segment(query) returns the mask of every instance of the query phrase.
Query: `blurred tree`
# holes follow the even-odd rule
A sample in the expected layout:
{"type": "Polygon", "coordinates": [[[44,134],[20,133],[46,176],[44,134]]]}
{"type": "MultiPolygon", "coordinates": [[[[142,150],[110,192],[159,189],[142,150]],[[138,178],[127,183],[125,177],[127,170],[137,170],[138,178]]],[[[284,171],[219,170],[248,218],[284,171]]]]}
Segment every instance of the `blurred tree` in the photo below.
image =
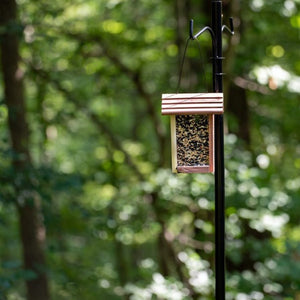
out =
{"type": "Polygon", "coordinates": [[[34,188],[34,180],[32,170],[32,163],[29,148],[29,134],[26,114],[25,99],[23,85],[23,73],[19,63],[20,59],[19,54],[19,38],[22,33],[23,28],[17,20],[17,3],[13,0],[1,1],[0,8],[0,26],[2,27],[1,38],[1,58],[4,87],[4,97],[8,112],[8,125],[11,143],[12,155],[13,173],[12,184],[15,190],[15,197],[14,201],[19,215],[19,221],[20,235],[22,243],[24,267],[27,275],[25,277],[27,289],[27,299],[32,300],[45,300],[49,299],[49,293],[46,272],[44,251],[45,233],[40,210],[40,197],[34,188]]]}
{"type": "MultiPolygon", "coordinates": [[[[34,274],[21,271],[18,255],[10,250],[19,246],[15,238],[16,217],[11,213],[16,193],[24,188],[42,202],[42,207],[36,207],[38,214],[42,208],[47,234],[46,254],[52,299],[213,299],[214,230],[213,175],[198,175],[170,174],[169,159],[168,118],[160,117],[160,102],[161,92],[175,92],[184,43],[188,37],[188,19],[194,18],[196,30],[210,23],[210,1],[109,0],[35,1],[23,0],[19,2],[19,21],[10,27],[19,43],[20,58],[11,70],[22,68],[26,92],[22,92],[24,119],[20,118],[18,136],[25,137],[21,150],[26,154],[19,169],[9,166],[10,160],[17,163],[16,149],[8,146],[9,105],[0,104],[0,176],[2,184],[0,194],[0,240],[8,246],[0,250],[0,295],[5,299],[25,299],[21,281],[34,274]],[[16,181],[16,174],[23,174],[24,181],[16,181]]],[[[299,176],[298,83],[299,77],[298,45],[299,35],[299,3],[295,1],[233,1],[224,1],[224,23],[230,15],[235,19],[236,34],[231,40],[224,36],[224,77],[228,127],[226,139],[227,260],[228,264],[227,299],[291,299],[299,288],[299,176]]],[[[190,42],[184,67],[181,91],[210,91],[210,36],[205,34],[198,42],[190,42]]],[[[5,27],[1,26],[2,41],[8,38],[5,27]]],[[[4,68],[1,75],[5,81],[4,68]]]]}

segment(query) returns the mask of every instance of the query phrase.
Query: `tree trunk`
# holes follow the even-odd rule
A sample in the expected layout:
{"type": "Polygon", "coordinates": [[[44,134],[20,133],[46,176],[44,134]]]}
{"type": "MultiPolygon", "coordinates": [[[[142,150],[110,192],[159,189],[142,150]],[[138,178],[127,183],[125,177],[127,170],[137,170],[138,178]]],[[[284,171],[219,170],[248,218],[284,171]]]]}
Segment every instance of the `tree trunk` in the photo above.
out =
{"type": "Polygon", "coordinates": [[[247,99],[246,90],[239,87],[232,83],[230,86],[228,98],[229,99],[227,106],[228,112],[232,114],[236,118],[237,124],[236,128],[230,124],[228,126],[229,131],[234,133],[241,139],[245,142],[249,148],[251,140],[250,137],[250,124],[249,107],[247,99]]]}
{"type": "Polygon", "coordinates": [[[236,54],[236,50],[237,46],[240,42],[242,31],[241,4],[239,0],[234,0],[230,1],[226,1],[223,6],[224,10],[223,11],[226,16],[224,23],[228,25],[228,17],[233,17],[235,34],[229,38],[228,46],[224,54],[226,58],[224,62],[224,73],[228,75],[224,77],[225,108],[228,112],[233,115],[237,122],[236,128],[230,124],[225,124],[228,131],[236,134],[240,139],[244,141],[246,146],[249,148],[251,143],[250,136],[250,119],[249,106],[247,98],[246,90],[239,87],[233,82],[234,75],[232,75],[232,71],[234,68],[234,62],[236,54]]]}
{"type": "Polygon", "coordinates": [[[26,280],[27,296],[27,300],[46,300],[50,299],[45,265],[44,249],[45,239],[45,232],[39,209],[39,198],[34,196],[34,199],[27,197],[25,205],[18,205],[21,241],[22,240],[24,265],[25,270],[29,270],[34,272],[33,277],[26,280]]]}
{"type": "MultiPolygon", "coordinates": [[[[189,31],[188,33],[190,14],[191,8],[191,4],[190,0],[176,0],[174,3],[174,11],[176,19],[176,37],[175,42],[178,48],[178,74],[179,76],[183,57],[185,44],[187,39],[189,36],[189,31]]],[[[197,82],[197,73],[198,65],[197,61],[193,64],[190,58],[186,55],[185,61],[183,67],[182,65],[181,83],[179,88],[180,92],[184,92],[186,89],[190,89],[196,88],[197,82]]],[[[196,46],[191,43],[190,42],[189,47],[196,46]]]]}
{"type": "Polygon", "coordinates": [[[28,300],[49,300],[49,295],[47,277],[45,271],[45,261],[44,252],[45,232],[40,212],[39,197],[36,191],[32,190],[28,174],[31,168],[31,160],[29,150],[29,133],[26,118],[26,113],[23,83],[23,75],[19,65],[19,57],[18,36],[20,29],[16,22],[17,8],[15,0],[1,0],[0,5],[0,26],[3,26],[5,30],[1,37],[1,58],[4,86],[5,101],[8,109],[8,124],[13,154],[13,163],[16,179],[14,184],[16,193],[16,204],[19,215],[19,219],[20,233],[23,251],[24,266],[25,270],[31,271],[26,279],[27,297],[28,300]]]}

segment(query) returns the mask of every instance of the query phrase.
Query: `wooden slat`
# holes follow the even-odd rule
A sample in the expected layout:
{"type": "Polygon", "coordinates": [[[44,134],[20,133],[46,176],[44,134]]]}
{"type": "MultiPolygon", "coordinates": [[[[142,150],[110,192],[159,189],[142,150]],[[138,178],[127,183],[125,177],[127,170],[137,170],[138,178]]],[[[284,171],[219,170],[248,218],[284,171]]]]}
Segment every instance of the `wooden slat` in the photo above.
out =
{"type": "Polygon", "coordinates": [[[214,99],[210,98],[205,98],[201,99],[197,98],[190,98],[186,99],[162,99],[162,103],[165,104],[170,104],[175,103],[173,104],[180,103],[223,103],[223,98],[218,98],[214,99]]]}
{"type": "Polygon", "coordinates": [[[162,99],[198,99],[219,98],[223,98],[223,93],[180,93],[174,94],[174,93],[172,94],[162,94],[162,99]]]}
{"type": "Polygon", "coordinates": [[[193,115],[198,114],[221,114],[223,113],[223,109],[217,109],[219,108],[214,109],[210,108],[205,108],[201,109],[197,108],[191,109],[193,108],[182,109],[182,108],[180,109],[168,109],[162,110],[162,115],[184,115],[189,114],[193,115]]]}
{"type": "Polygon", "coordinates": [[[187,103],[169,104],[162,104],[162,108],[164,109],[181,108],[221,108],[221,109],[223,108],[223,104],[221,103],[213,103],[209,102],[211,103],[187,103]]]}
{"type": "Polygon", "coordinates": [[[212,172],[211,169],[211,167],[206,165],[202,165],[204,166],[177,166],[176,170],[177,170],[178,173],[208,173],[212,172]]]}
{"type": "Polygon", "coordinates": [[[223,103],[223,93],[193,93],[195,94],[187,93],[181,94],[162,94],[162,115],[170,115],[193,114],[221,114],[224,112],[223,103]]]}

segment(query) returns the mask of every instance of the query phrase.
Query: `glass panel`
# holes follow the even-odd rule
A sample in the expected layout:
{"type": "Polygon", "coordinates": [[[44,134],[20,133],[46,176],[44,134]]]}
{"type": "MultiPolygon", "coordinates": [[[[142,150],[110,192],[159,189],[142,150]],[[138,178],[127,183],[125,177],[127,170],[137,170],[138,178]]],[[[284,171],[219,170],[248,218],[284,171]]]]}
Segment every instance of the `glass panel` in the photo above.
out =
{"type": "Polygon", "coordinates": [[[176,115],[176,130],[177,152],[177,166],[200,166],[209,165],[209,115],[176,115]]]}

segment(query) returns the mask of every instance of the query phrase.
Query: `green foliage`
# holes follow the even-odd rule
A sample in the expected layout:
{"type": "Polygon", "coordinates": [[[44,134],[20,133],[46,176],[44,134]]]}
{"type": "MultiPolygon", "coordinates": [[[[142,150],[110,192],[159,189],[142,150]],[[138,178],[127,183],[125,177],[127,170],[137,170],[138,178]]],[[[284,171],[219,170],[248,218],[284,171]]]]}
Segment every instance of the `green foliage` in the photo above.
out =
{"type": "MultiPolygon", "coordinates": [[[[182,51],[175,6],[172,1],[124,1],[120,0],[98,1],[36,1],[18,0],[20,23],[10,27],[23,33],[21,43],[22,68],[25,72],[27,111],[31,136],[31,152],[35,166],[23,174],[26,179],[16,178],[11,164],[12,152],[8,145],[7,112],[4,102],[0,101],[0,243],[5,246],[0,248],[0,299],[25,299],[24,280],[36,275],[29,270],[23,270],[17,220],[15,190],[18,184],[30,182],[28,189],[34,189],[43,201],[43,216],[47,231],[47,245],[46,252],[52,297],[57,300],[72,299],[129,299],[133,300],[146,299],[214,299],[214,177],[210,174],[171,174],[169,164],[168,119],[160,117],[160,95],[164,92],[173,92],[176,88],[178,72],[178,57],[182,51]]],[[[226,136],[226,215],[227,299],[292,299],[300,289],[300,186],[299,89],[300,61],[296,59],[299,49],[299,1],[249,1],[242,2],[239,36],[240,42],[234,39],[236,56],[227,80],[242,77],[250,81],[250,86],[245,86],[251,115],[251,146],[247,149],[233,133],[226,136]]],[[[208,19],[195,1],[187,1],[191,6],[198,26],[205,25],[208,19]]],[[[192,62],[189,71],[197,64],[199,49],[193,44],[187,58],[192,62]]],[[[210,43],[206,36],[199,44],[208,54],[210,43]]],[[[204,89],[203,74],[196,74],[196,80],[204,89]]],[[[233,117],[228,117],[228,122],[238,124],[233,117]]],[[[224,40],[225,50],[230,45],[224,40]]]]}

